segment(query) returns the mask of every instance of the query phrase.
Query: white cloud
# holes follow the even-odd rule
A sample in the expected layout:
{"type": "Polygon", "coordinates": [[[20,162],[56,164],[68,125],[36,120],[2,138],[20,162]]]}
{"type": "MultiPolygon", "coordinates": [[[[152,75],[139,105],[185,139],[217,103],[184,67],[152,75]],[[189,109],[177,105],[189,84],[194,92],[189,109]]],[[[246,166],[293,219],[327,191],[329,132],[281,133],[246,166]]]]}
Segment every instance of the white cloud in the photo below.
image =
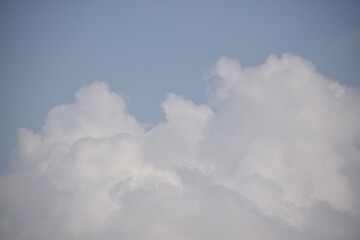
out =
{"type": "Polygon", "coordinates": [[[171,239],[177,240],[194,239],[358,239],[360,219],[359,191],[360,149],[360,94],[359,89],[344,86],[321,76],[310,63],[299,57],[284,53],[283,57],[270,56],[263,65],[243,69],[237,61],[222,57],[213,68],[209,104],[197,105],[181,96],[170,93],[162,105],[167,120],[146,131],[126,110],[126,104],[120,96],[110,91],[106,83],[96,82],[77,91],[75,103],[55,107],[49,113],[42,129],[38,134],[26,129],[19,130],[19,141],[12,164],[12,170],[0,177],[0,232],[2,239],[171,239]]]}

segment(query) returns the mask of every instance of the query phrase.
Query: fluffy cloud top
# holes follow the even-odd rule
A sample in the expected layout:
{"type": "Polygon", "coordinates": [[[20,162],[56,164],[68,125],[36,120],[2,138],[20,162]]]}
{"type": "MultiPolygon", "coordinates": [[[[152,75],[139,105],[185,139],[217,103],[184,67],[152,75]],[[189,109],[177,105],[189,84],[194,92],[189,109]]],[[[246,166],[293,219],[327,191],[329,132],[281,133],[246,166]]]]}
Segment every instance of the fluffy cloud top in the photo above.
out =
{"type": "Polygon", "coordinates": [[[74,104],[55,106],[49,113],[39,134],[27,129],[19,129],[19,142],[12,161],[12,170],[0,176],[0,237],[7,240],[36,239],[163,239],[170,240],[207,239],[358,239],[360,235],[360,189],[360,93],[359,89],[344,86],[320,75],[310,63],[299,57],[284,53],[283,57],[270,56],[263,65],[244,69],[236,60],[221,58],[211,71],[212,81],[209,87],[209,104],[197,105],[181,96],[169,94],[162,105],[167,120],[148,130],[127,112],[125,101],[101,81],[78,90],[74,104]]]}

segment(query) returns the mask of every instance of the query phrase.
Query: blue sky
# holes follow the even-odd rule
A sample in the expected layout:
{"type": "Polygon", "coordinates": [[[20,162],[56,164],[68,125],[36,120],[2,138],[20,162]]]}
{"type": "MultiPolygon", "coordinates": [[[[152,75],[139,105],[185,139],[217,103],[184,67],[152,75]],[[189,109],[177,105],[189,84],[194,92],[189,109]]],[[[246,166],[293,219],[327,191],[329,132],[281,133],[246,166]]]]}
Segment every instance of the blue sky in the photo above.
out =
{"type": "Polygon", "coordinates": [[[360,4],[356,1],[176,1],[42,0],[2,0],[0,4],[0,218],[0,238],[24,240],[53,239],[85,240],[107,239],[175,240],[262,239],[277,240],[360,239],[360,211],[360,4]]]}
{"type": "Polygon", "coordinates": [[[222,55],[237,59],[245,66],[253,66],[263,62],[269,54],[280,54],[287,52],[299,55],[313,62],[319,72],[329,78],[351,86],[359,86],[360,67],[359,41],[360,37],[359,4],[355,1],[138,1],[22,1],[16,0],[0,2],[1,46],[1,72],[1,158],[2,166],[7,161],[9,150],[16,144],[16,128],[23,127],[39,130],[48,111],[52,106],[71,102],[77,89],[95,80],[101,80],[109,83],[112,90],[122,94],[129,100],[128,108],[141,122],[158,123],[163,119],[163,113],[159,106],[169,92],[181,94],[197,103],[206,102],[204,75],[222,55]]]}

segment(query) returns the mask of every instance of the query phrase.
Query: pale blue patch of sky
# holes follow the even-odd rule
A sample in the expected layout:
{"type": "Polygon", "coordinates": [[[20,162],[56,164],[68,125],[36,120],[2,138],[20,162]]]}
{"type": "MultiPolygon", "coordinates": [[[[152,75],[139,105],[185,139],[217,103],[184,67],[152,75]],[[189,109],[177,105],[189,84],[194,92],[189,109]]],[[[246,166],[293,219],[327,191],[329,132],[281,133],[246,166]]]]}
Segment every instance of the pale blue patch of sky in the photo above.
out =
{"type": "Polygon", "coordinates": [[[359,42],[360,16],[360,4],[356,1],[181,1],[170,0],[166,1],[100,1],[4,0],[0,2],[0,60],[1,100],[0,111],[1,117],[0,168],[4,169],[9,157],[9,152],[16,142],[16,128],[23,127],[39,130],[48,111],[52,106],[71,102],[77,89],[95,80],[101,80],[109,83],[112,90],[123,94],[130,99],[128,109],[142,122],[150,122],[155,124],[163,119],[160,104],[169,92],[180,94],[198,103],[206,102],[204,75],[219,57],[226,56],[238,59],[245,66],[261,64],[269,54],[280,54],[287,52],[297,54],[312,61],[321,73],[330,78],[352,86],[359,86],[360,66],[359,42]]]}

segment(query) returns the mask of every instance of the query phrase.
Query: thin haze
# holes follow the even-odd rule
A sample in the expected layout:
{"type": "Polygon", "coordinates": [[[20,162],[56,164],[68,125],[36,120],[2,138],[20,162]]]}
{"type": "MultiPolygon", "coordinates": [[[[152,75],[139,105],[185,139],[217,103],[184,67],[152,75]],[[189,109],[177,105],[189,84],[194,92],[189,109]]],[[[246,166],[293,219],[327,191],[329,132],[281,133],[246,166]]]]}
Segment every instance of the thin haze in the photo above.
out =
{"type": "Polygon", "coordinates": [[[359,5],[356,1],[94,1],[15,1],[0,2],[1,93],[0,238],[5,240],[72,239],[182,240],[203,239],[277,239],[342,239],[357,240],[360,236],[360,125],[359,56],[360,36],[359,5]]]}

